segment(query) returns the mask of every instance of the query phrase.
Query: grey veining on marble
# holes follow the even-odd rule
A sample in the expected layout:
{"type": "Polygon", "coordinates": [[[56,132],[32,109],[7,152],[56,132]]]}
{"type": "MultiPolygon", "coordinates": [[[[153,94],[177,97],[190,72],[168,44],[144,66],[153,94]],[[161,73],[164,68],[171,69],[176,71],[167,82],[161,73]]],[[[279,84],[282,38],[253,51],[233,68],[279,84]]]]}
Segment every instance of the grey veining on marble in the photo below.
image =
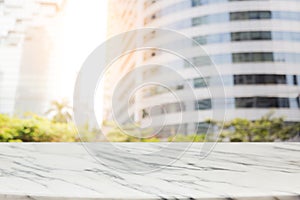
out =
{"type": "MultiPolygon", "coordinates": [[[[202,143],[194,143],[180,158],[176,157],[176,147],[164,158],[160,154],[160,160],[151,159],[151,154],[143,164],[150,165],[159,168],[151,173],[139,173],[123,172],[110,166],[124,165],[124,160],[116,155],[113,150],[106,148],[105,144],[98,144],[102,147],[97,155],[112,162],[100,162],[90,155],[81,143],[1,143],[0,148],[0,199],[35,199],[39,200],[58,199],[174,199],[272,199],[300,200],[300,143],[218,143],[212,152],[204,159],[199,159],[199,151],[202,143]],[[172,164],[160,166],[160,161],[171,158],[175,160],[172,164]],[[171,157],[174,152],[174,158],[171,157]]],[[[138,144],[134,143],[115,143],[116,147],[126,147],[140,153],[149,149],[158,149],[167,144],[157,143],[138,144]]],[[[127,162],[132,160],[132,165],[139,165],[137,159],[129,156],[125,158],[127,162]]]]}

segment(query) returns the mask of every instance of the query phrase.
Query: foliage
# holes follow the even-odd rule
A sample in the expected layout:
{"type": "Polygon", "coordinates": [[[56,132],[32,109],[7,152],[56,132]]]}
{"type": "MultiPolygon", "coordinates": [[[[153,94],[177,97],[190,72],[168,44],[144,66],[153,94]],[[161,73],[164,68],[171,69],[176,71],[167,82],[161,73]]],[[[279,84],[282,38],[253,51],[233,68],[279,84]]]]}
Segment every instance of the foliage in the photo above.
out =
{"type": "MultiPolygon", "coordinates": [[[[300,131],[300,123],[286,123],[283,117],[274,117],[272,111],[264,116],[257,120],[252,121],[247,119],[237,118],[225,123],[225,124],[211,120],[207,120],[212,126],[222,129],[219,141],[244,142],[263,142],[286,141],[291,139],[297,135],[300,131]]],[[[123,132],[112,123],[106,122],[112,127],[106,136],[108,141],[117,142],[156,142],[160,141],[179,142],[202,142],[206,141],[206,134],[187,134],[189,135],[178,134],[174,136],[170,136],[167,138],[158,138],[154,136],[147,138],[142,136],[152,135],[147,131],[139,135],[129,128],[125,126],[125,129],[130,135],[123,132]]]]}
{"type": "Polygon", "coordinates": [[[292,138],[299,133],[300,129],[300,123],[288,124],[285,122],[283,117],[273,117],[273,113],[269,113],[257,120],[252,121],[245,119],[237,118],[229,122],[225,123],[224,128],[220,136],[221,140],[229,139],[232,142],[265,142],[284,141],[292,138]]]}
{"type": "MultiPolygon", "coordinates": [[[[0,142],[71,142],[80,141],[75,130],[73,123],[57,122],[61,120],[52,120],[32,114],[25,115],[23,119],[16,117],[11,117],[6,115],[0,114],[0,142]]],[[[285,141],[291,139],[300,132],[300,123],[287,124],[282,117],[274,117],[272,113],[270,113],[257,120],[253,121],[245,119],[237,118],[225,123],[223,127],[221,123],[211,121],[207,121],[220,129],[224,128],[220,136],[220,141],[243,142],[262,142],[285,141]]],[[[127,125],[123,127],[126,131],[125,134],[115,123],[105,122],[104,127],[108,128],[104,138],[97,138],[102,134],[97,134],[97,130],[89,128],[88,123],[81,131],[81,136],[85,137],[86,141],[90,141],[91,138],[97,141],[126,142],[158,142],[162,141],[177,142],[205,142],[205,134],[193,134],[185,135],[179,134],[165,138],[160,138],[156,136],[151,136],[151,130],[147,129],[141,132],[135,125],[127,125]]]]}
{"type": "Polygon", "coordinates": [[[88,123],[85,123],[83,127],[77,126],[76,129],[80,134],[79,136],[79,140],[83,142],[98,141],[103,141],[103,139],[102,134],[98,134],[99,132],[100,131],[95,128],[91,128],[88,123]]]}
{"type": "Polygon", "coordinates": [[[54,122],[49,120],[45,118],[34,115],[28,118],[24,119],[20,119],[16,117],[10,117],[6,115],[0,114],[0,142],[70,142],[77,141],[76,133],[73,125],[64,123],[54,122]]]}
{"type": "Polygon", "coordinates": [[[135,137],[131,135],[126,134],[119,130],[113,130],[106,135],[106,139],[111,142],[165,142],[204,142],[205,140],[205,134],[198,135],[196,134],[192,134],[188,135],[178,134],[174,136],[171,136],[167,138],[160,138],[153,136],[154,137],[143,138],[135,137]]]}
{"type": "Polygon", "coordinates": [[[106,127],[110,127],[110,129],[106,134],[106,140],[112,142],[203,142],[205,139],[205,134],[198,135],[196,134],[191,134],[187,135],[179,134],[172,136],[166,137],[168,138],[162,137],[152,136],[152,132],[151,129],[146,129],[142,131],[138,131],[140,130],[138,124],[129,124],[122,126],[123,131],[115,124],[112,122],[108,122],[106,121],[102,124],[106,127]]]}
{"type": "Polygon", "coordinates": [[[51,115],[52,113],[52,120],[55,122],[66,123],[72,119],[71,110],[70,112],[71,108],[69,105],[68,101],[64,100],[60,101],[62,102],[56,101],[52,101],[51,103],[51,107],[46,113],[47,115],[51,115]]]}
{"type": "Polygon", "coordinates": [[[112,142],[159,142],[160,140],[159,138],[155,137],[148,137],[148,131],[144,131],[139,133],[138,131],[132,129],[127,127],[126,132],[123,132],[120,128],[116,127],[113,127],[106,135],[106,140],[112,142]],[[131,134],[128,134],[129,133],[131,134]]]}
{"type": "Polygon", "coordinates": [[[172,136],[168,138],[168,141],[171,142],[204,142],[205,140],[205,136],[207,135],[203,134],[188,134],[190,135],[177,134],[176,136],[172,136]]]}

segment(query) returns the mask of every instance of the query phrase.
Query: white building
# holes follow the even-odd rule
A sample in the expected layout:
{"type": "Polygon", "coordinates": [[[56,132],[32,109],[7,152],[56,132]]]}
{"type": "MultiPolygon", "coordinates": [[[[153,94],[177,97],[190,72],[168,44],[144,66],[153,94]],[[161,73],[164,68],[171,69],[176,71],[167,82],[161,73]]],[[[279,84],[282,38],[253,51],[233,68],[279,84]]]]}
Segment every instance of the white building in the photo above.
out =
{"type": "Polygon", "coordinates": [[[49,106],[50,99],[54,89],[48,86],[51,78],[51,72],[54,65],[51,65],[53,58],[51,53],[53,40],[53,30],[51,26],[61,11],[64,1],[60,0],[6,0],[0,2],[0,75],[0,113],[12,114],[17,113],[22,113],[28,111],[35,112],[41,114],[45,112],[46,106],[49,106]]]}
{"type": "MultiPolygon", "coordinates": [[[[222,77],[226,96],[226,120],[237,118],[257,119],[269,112],[274,111],[276,116],[284,116],[287,122],[300,122],[300,104],[299,100],[300,88],[300,0],[294,0],[174,0],[170,1],[164,0],[138,1],[137,6],[143,5],[143,10],[137,18],[130,19],[127,14],[132,7],[127,7],[119,21],[120,24],[129,23],[135,19],[144,19],[143,25],[138,27],[157,27],[174,29],[190,37],[202,45],[211,58],[222,77]]],[[[202,96],[193,103],[193,110],[180,110],[191,113],[190,118],[187,112],[185,123],[181,132],[189,134],[192,129],[201,134],[206,126],[204,121],[211,116],[215,99],[211,99],[208,94],[202,96]],[[200,116],[200,120],[193,117],[196,112],[200,116]]],[[[164,102],[160,104],[170,112],[155,111],[151,117],[159,121],[167,117],[174,120],[169,120],[163,130],[167,133],[179,127],[177,120],[182,113],[178,113],[179,102],[164,102]]],[[[143,107],[139,107],[139,116],[144,120],[142,114],[159,103],[169,95],[156,91],[134,103],[147,102],[143,107]]],[[[186,81],[192,84],[196,93],[205,94],[207,84],[211,84],[210,77],[206,77],[207,83],[200,77],[196,77],[192,74],[186,77],[186,81]]],[[[165,62],[165,55],[154,52],[143,58],[145,63],[165,62]]],[[[205,67],[208,63],[203,63],[203,59],[195,54],[190,58],[200,67],[205,67]]],[[[183,74],[188,74],[189,66],[183,66],[178,70],[183,74]]],[[[185,93],[185,85],[176,85],[178,93],[185,93]]],[[[120,109],[118,115],[122,115],[125,109],[120,109]]],[[[123,69],[128,65],[123,64],[123,69]]],[[[116,4],[120,1],[112,1],[116,4]]]]}

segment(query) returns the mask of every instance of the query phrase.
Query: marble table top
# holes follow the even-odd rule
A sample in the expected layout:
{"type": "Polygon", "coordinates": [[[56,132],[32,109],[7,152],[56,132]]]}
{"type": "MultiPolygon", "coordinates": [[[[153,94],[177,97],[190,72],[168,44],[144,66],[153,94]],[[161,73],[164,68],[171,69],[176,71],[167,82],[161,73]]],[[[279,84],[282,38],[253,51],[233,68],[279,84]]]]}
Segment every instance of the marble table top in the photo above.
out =
{"type": "Polygon", "coordinates": [[[215,145],[213,150],[204,158],[199,157],[199,150],[204,145],[200,143],[192,143],[183,153],[181,148],[172,147],[169,153],[154,154],[155,150],[164,148],[169,143],[114,143],[114,148],[127,149],[132,149],[138,153],[136,157],[130,151],[126,157],[103,143],[96,144],[98,151],[93,151],[92,147],[81,143],[1,143],[0,148],[0,199],[34,199],[39,200],[56,199],[146,199],[267,199],[300,200],[300,143],[219,143],[215,145]],[[144,153],[148,156],[139,161],[139,153],[144,153]]]}

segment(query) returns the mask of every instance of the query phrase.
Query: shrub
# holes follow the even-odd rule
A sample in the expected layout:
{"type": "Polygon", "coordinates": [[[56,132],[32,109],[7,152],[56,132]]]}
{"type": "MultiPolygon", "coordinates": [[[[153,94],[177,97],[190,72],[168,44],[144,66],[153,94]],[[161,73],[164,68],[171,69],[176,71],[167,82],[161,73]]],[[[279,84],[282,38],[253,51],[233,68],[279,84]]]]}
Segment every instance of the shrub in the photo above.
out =
{"type": "Polygon", "coordinates": [[[40,117],[35,115],[29,116],[31,117],[25,119],[21,119],[16,117],[10,117],[6,115],[0,114],[0,142],[70,142],[77,141],[77,135],[73,124],[60,123],[51,121],[46,118],[40,117]]]}

